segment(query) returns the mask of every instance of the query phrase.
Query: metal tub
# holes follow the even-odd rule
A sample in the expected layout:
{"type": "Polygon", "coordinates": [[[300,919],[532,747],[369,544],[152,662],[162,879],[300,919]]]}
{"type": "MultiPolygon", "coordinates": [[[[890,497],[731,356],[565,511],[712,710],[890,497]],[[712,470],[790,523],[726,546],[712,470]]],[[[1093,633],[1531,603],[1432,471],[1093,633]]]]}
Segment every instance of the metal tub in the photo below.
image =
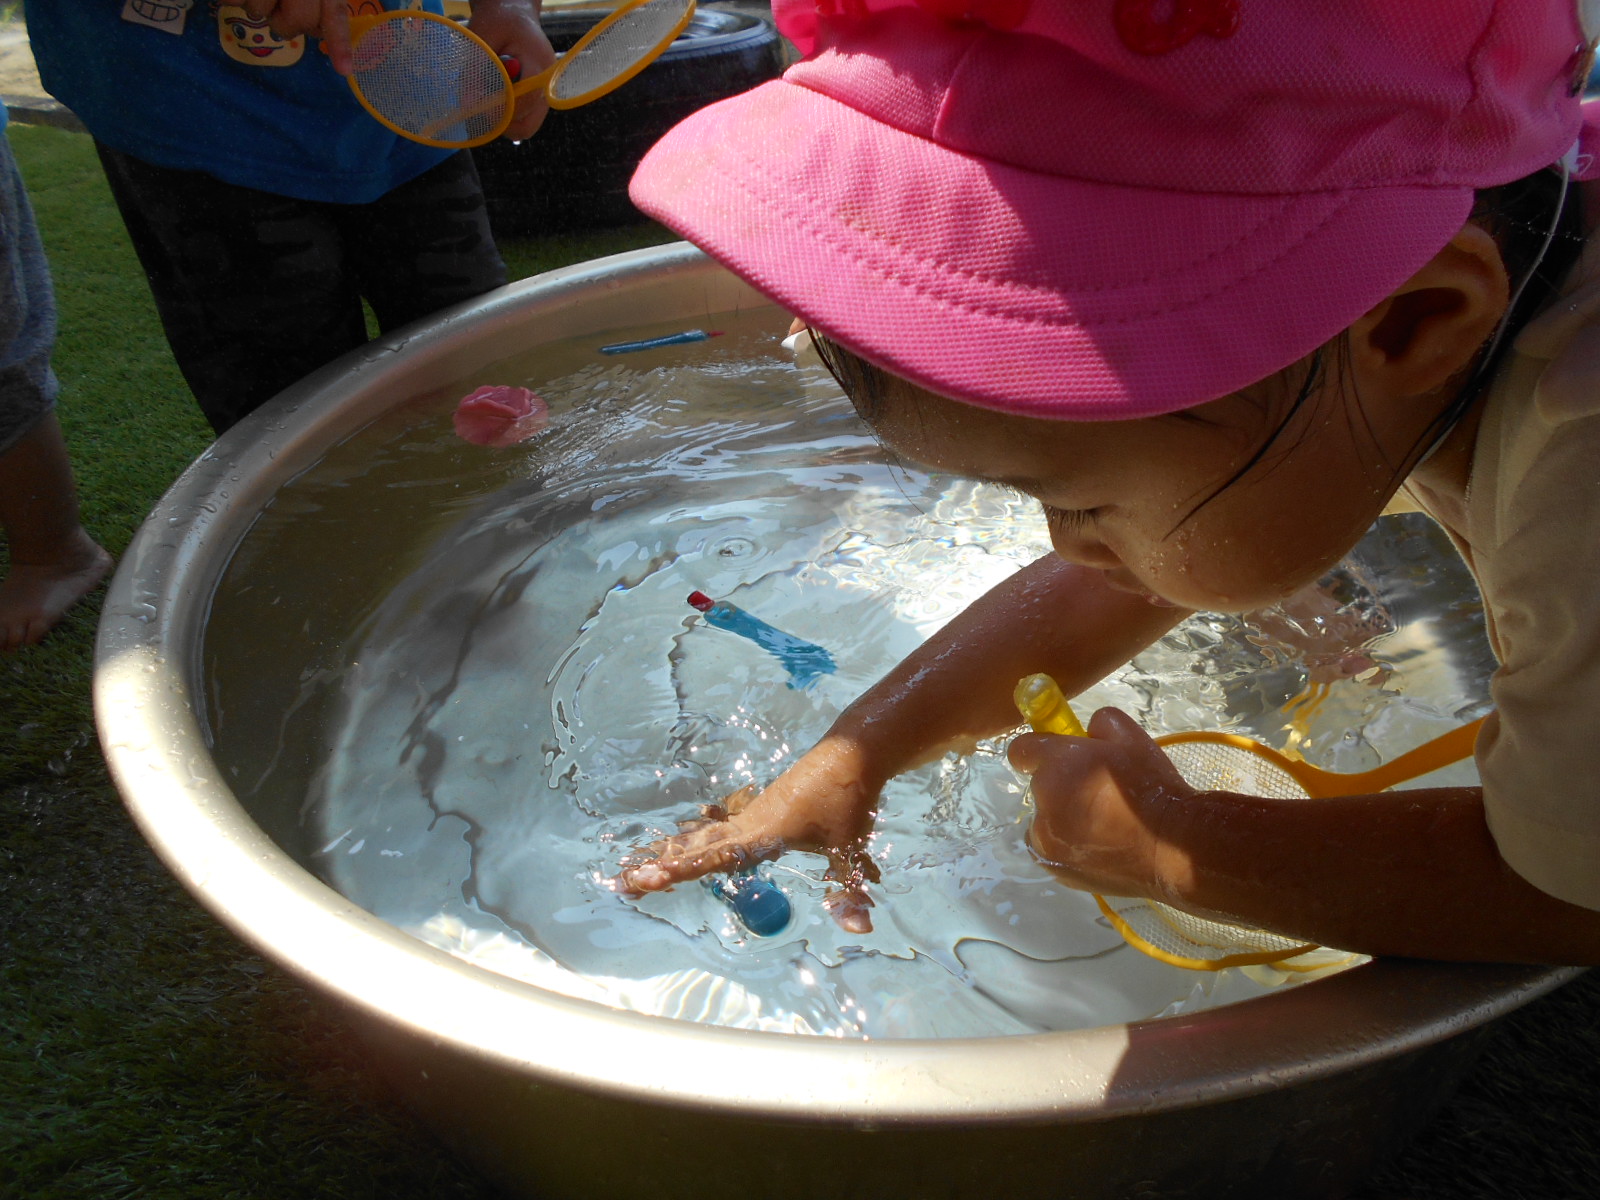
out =
{"type": "MultiPolygon", "coordinates": [[[[458,379],[475,365],[554,339],[681,317],[687,322],[767,302],[682,243],[587,263],[508,287],[318,372],[222,438],[173,485],[129,548],[103,608],[94,695],[107,761],[134,818],[171,870],[224,924],[339,1010],[373,1049],[372,1062],[450,1146],[513,1194],[550,1198],[693,1197],[730,1187],[766,1198],[832,1196],[1116,1199],[1165,1197],[1338,1196],[1427,1120],[1468,1066],[1485,1023],[1572,978],[1571,970],[1380,961],[1251,1001],[1186,1016],[1036,1036],[925,1041],[851,1041],[734,1030],[611,1010],[493,974],[415,940],[352,904],[301,866],[269,832],[293,824],[295,812],[249,812],[231,790],[207,729],[202,647],[214,589],[255,518],[283,484],[391,404],[458,379]]],[[[209,671],[238,671],[266,686],[300,671],[293,644],[212,648],[209,671]]]]}

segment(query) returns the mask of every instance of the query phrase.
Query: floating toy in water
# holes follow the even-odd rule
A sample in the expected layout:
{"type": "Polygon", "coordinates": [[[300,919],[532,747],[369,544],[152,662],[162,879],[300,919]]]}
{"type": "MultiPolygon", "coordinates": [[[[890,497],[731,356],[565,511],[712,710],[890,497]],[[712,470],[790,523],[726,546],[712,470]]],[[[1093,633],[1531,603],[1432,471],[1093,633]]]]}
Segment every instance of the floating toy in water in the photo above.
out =
{"type": "Polygon", "coordinates": [[[661,347],[698,342],[723,335],[721,331],[688,330],[683,332],[644,340],[613,343],[599,347],[599,353],[610,355],[634,352],[661,347]]]}
{"type": "Polygon", "coordinates": [[[453,418],[454,431],[463,439],[477,445],[499,447],[509,446],[529,439],[542,430],[548,422],[548,407],[542,399],[526,388],[507,385],[481,386],[460,400],[453,418]]]}
{"type": "Polygon", "coordinates": [[[714,601],[703,592],[695,591],[688,596],[688,603],[703,613],[710,624],[748,638],[776,657],[790,675],[789,687],[805,689],[823,675],[833,673],[837,667],[828,650],[778,629],[726,601],[714,601]]]}
{"type": "Polygon", "coordinates": [[[708,880],[708,889],[731,908],[741,923],[753,934],[763,937],[774,936],[787,927],[792,917],[792,907],[786,895],[775,883],[752,871],[730,876],[708,880]]]}

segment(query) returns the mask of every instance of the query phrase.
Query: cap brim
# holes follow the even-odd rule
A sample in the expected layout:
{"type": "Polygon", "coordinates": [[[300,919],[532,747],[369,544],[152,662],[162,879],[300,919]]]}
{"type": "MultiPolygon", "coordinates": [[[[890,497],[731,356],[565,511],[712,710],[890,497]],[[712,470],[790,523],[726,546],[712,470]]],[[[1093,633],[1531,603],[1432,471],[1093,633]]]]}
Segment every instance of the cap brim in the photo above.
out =
{"type": "Polygon", "coordinates": [[[1274,373],[1324,344],[1408,279],[1460,230],[1474,202],[1470,188],[1406,186],[1281,195],[1179,193],[1051,176],[970,156],[874,120],[815,90],[780,79],[699,111],[669,132],[643,159],[630,188],[637,206],[695,243],[778,302],[877,364],[936,392],[1002,411],[1064,419],[1130,418],[1180,410],[1233,392],[1274,373]]]}

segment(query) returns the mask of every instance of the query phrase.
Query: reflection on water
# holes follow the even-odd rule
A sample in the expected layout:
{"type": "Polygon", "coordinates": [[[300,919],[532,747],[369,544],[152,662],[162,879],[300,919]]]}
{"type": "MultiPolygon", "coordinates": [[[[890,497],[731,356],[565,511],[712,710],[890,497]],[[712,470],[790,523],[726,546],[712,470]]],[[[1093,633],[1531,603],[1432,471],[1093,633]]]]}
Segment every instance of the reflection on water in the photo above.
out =
{"type": "MultiPolygon", "coordinates": [[[[891,785],[870,850],[882,873],[871,935],[842,933],[823,910],[822,859],[797,853],[761,868],[791,899],[795,918],[779,936],[757,939],[701,884],[631,900],[606,886],[624,856],[744,784],[767,782],[822,732],[838,709],[979,593],[1048,549],[1036,506],[1006,491],[889,465],[827,379],[788,363],[766,314],[718,319],[724,338],[613,360],[578,342],[549,348],[400,406],[283,490],[241,548],[214,606],[207,647],[209,711],[219,759],[268,831],[353,901],[418,936],[500,972],[608,1004],[696,1020],[833,1036],[954,1036],[1087,1027],[1258,995],[1274,979],[1171,969],[1125,948],[1086,897],[1063,888],[1025,852],[1022,790],[996,745],[934,764],[891,785]],[[539,440],[507,451],[464,446],[449,431],[454,396],[482,382],[527,384],[550,402],[552,426],[539,440]],[[685,600],[698,589],[827,652],[838,668],[796,688],[771,648],[708,621],[685,600]]],[[[1489,660],[1468,577],[1429,523],[1396,518],[1320,586],[1255,619],[1196,617],[1084,700],[1122,705],[1154,730],[1231,726],[1340,771],[1368,767],[1483,711],[1489,660]]]]}

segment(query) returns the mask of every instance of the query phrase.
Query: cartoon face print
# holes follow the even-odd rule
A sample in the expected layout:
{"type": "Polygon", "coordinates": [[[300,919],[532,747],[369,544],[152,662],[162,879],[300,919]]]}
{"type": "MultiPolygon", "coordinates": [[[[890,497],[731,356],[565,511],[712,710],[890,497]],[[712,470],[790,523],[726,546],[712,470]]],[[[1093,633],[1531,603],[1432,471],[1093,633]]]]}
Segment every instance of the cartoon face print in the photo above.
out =
{"type": "Polygon", "coordinates": [[[301,35],[286,40],[274,33],[265,21],[252,18],[241,5],[223,3],[216,7],[220,42],[229,57],[252,66],[288,67],[298,62],[304,52],[305,38],[301,35]]]}
{"type": "Polygon", "coordinates": [[[126,0],[121,12],[121,19],[131,23],[144,25],[177,35],[181,35],[193,0],[126,0]]]}

